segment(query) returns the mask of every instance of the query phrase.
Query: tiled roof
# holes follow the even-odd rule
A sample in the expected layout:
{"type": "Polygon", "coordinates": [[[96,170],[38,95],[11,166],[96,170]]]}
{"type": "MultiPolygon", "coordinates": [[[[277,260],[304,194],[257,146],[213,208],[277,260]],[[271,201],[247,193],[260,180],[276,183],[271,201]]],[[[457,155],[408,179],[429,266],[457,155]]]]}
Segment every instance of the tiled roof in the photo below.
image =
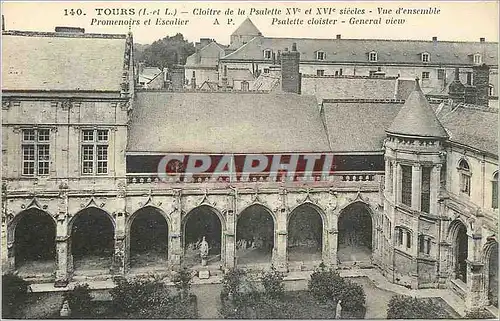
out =
{"type": "Polygon", "coordinates": [[[328,132],[332,152],[372,151],[383,151],[383,142],[386,137],[385,129],[389,126],[396,116],[402,105],[402,101],[385,102],[365,101],[361,100],[339,101],[332,100],[323,104],[326,125],[328,132]]]}
{"type": "Polygon", "coordinates": [[[479,150],[488,152],[494,155],[498,155],[498,110],[481,108],[473,108],[465,106],[452,106],[452,111],[439,113],[439,119],[448,132],[451,141],[471,147],[479,150]]]}
{"type": "Polygon", "coordinates": [[[2,37],[2,90],[57,90],[120,91],[126,46],[126,35],[106,35],[45,33],[25,32],[3,32],[2,37]]]}
{"type": "Polygon", "coordinates": [[[262,35],[260,31],[253,23],[249,18],[246,18],[243,22],[231,35],[242,35],[255,36],[262,35]]]}
{"type": "Polygon", "coordinates": [[[351,99],[355,98],[360,99],[394,99],[396,95],[396,86],[397,78],[375,78],[356,76],[311,76],[303,75],[301,82],[301,91],[303,94],[314,95],[319,99],[351,99]]]}
{"type": "Polygon", "coordinates": [[[414,91],[410,94],[397,116],[387,130],[388,133],[392,134],[410,136],[412,136],[446,138],[448,136],[445,130],[437,118],[435,113],[420,88],[418,80],[416,81],[414,91]]]}
{"type": "Polygon", "coordinates": [[[369,52],[374,51],[378,53],[378,61],[373,63],[374,65],[386,63],[422,64],[421,53],[426,52],[430,54],[430,65],[436,64],[453,65],[472,65],[472,54],[480,52],[483,56],[483,62],[491,66],[498,66],[498,43],[488,42],[462,42],[440,41],[392,40],[366,39],[319,39],[297,38],[272,38],[260,36],[254,38],[234,52],[227,55],[221,59],[225,61],[238,60],[263,60],[263,50],[270,49],[275,52],[290,48],[293,43],[297,43],[297,48],[301,55],[301,61],[314,61],[318,63],[327,62],[336,62],[369,63],[368,58],[369,52]],[[315,60],[317,51],[323,51],[326,56],[324,61],[315,60]]]}
{"type": "Polygon", "coordinates": [[[410,93],[414,90],[415,86],[415,80],[413,79],[398,79],[397,82],[396,99],[400,99],[405,100],[409,97],[410,93]]]}
{"type": "Polygon", "coordinates": [[[281,77],[279,76],[261,73],[253,83],[252,90],[269,91],[280,91],[281,77]]]}
{"type": "Polygon", "coordinates": [[[290,94],[225,93],[199,93],[137,92],[129,130],[128,151],[153,152],[248,153],[268,152],[272,153],[285,152],[320,152],[329,150],[326,134],[322,125],[318,107],[315,97],[290,94]]]}
{"type": "Polygon", "coordinates": [[[187,58],[186,63],[186,67],[196,66],[200,66],[213,67],[218,65],[218,61],[220,57],[224,56],[224,46],[221,45],[214,41],[213,41],[207,45],[191,55],[187,58]]]}

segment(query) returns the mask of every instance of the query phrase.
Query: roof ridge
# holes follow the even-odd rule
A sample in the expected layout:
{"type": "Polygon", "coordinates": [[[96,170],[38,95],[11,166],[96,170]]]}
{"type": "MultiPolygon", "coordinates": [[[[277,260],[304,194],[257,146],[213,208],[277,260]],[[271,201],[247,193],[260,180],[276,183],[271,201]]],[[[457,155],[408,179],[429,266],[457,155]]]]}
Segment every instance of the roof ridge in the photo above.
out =
{"type": "Polygon", "coordinates": [[[339,39],[333,38],[313,38],[301,37],[297,38],[291,37],[274,37],[262,36],[262,38],[268,39],[273,40],[271,39],[292,40],[304,40],[337,41],[379,41],[402,42],[422,42],[435,43],[433,42],[440,43],[470,43],[497,44],[500,42],[495,42],[487,41],[483,42],[479,41],[473,41],[451,40],[435,40],[437,41],[429,40],[407,39],[389,39],[367,38],[343,38],[339,39]]]}
{"type": "Polygon", "coordinates": [[[43,37],[50,37],[73,38],[93,38],[114,39],[126,39],[128,34],[115,34],[93,33],[82,33],[60,32],[52,32],[30,31],[9,30],[7,31],[2,31],[2,36],[6,35],[15,36],[43,37]]]}

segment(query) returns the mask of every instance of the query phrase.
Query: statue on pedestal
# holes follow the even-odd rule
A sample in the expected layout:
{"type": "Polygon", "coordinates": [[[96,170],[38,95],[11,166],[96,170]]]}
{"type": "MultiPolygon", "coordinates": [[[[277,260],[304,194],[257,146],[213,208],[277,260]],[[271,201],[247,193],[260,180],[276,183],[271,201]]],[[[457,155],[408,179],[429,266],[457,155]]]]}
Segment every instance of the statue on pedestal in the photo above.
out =
{"type": "Polygon", "coordinates": [[[64,301],[61,308],[60,312],[60,316],[63,317],[67,317],[71,316],[71,309],[70,309],[68,300],[64,300],[64,301]]]}
{"type": "Polygon", "coordinates": [[[199,249],[202,262],[201,261],[202,266],[206,266],[207,264],[207,259],[209,250],[209,246],[205,238],[205,236],[203,236],[203,238],[200,244],[200,245],[199,249]]]}

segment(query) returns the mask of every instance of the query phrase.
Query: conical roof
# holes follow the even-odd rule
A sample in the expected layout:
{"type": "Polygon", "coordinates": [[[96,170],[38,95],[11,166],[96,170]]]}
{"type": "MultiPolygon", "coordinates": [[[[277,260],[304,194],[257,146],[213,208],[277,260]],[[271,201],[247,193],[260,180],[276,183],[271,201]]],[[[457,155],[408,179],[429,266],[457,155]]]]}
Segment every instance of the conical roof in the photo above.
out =
{"type": "Polygon", "coordinates": [[[260,31],[253,23],[250,19],[251,18],[246,18],[243,22],[232,34],[233,35],[238,35],[257,36],[262,35],[260,31]]]}
{"type": "Polygon", "coordinates": [[[418,79],[415,80],[415,88],[411,93],[407,99],[391,125],[386,131],[387,133],[406,136],[434,137],[437,138],[448,138],[448,135],[444,128],[436,116],[434,111],[428,102],[419,85],[418,79]]]}

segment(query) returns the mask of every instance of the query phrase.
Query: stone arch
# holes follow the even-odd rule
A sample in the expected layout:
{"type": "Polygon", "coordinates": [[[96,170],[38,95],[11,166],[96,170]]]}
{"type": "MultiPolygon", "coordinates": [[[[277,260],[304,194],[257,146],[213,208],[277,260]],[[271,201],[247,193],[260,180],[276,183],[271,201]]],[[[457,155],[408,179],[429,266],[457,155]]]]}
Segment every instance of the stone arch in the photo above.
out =
{"type": "Polygon", "coordinates": [[[341,208],[339,214],[337,221],[338,239],[338,251],[337,256],[340,263],[347,261],[370,261],[374,247],[375,239],[375,223],[374,213],[369,204],[360,200],[356,200],[341,208]]]}
{"type": "Polygon", "coordinates": [[[116,223],[112,216],[109,212],[99,207],[93,206],[89,206],[79,211],[73,216],[68,225],[68,232],[70,236],[70,251],[74,260],[74,270],[95,270],[108,269],[111,267],[114,251],[116,227],[116,223]]]}
{"type": "Polygon", "coordinates": [[[271,262],[273,252],[276,247],[277,238],[276,233],[277,220],[272,210],[263,204],[256,202],[248,206],[238,213],[236,223],[236,253],[238,264],[265,263],[271,262]]]}
{"type": "Polygon", "coordinates": [[[304,202],[294,207],[289,213],[287,219],[288,241],[287,243],[288,261],[321,261],[323,257],[324,249],[326,242],[324,230],[328,227],[325,212],[319,206],[311,202],[304,202]],[[303,218],[305,222],[297,221],[298,212],[306,210],[303,218]],[[297,233],[297,228],[302,228],[301,233],[297,233]]]}
{"type": "Polygon", "coordinates": [[[225,218],[219,210],[210,204],[202,204],[191,209],[181,219],[182,243],[184,254],[183,258],[186,265],[192,266],[200,264],[201,260],[199,256],[198,247],[202,237],[205,236],[210,248],[208,260],[208,264],[215,264],[218,262],[224,262],[225,248],[225,238],[223,234],[226,229],[226,225],[225,218]],[[195,220],[192,230],[188,230],[188,224],[191,219],[195,220]],[[208,231],[199,231],[200,228],[208,229],[208,231]]]}
{"type": "Polygon", "coordinates": [[[7,228],[7,242],[11,245],[8,253],[11,260],[11,268],[16,269],[21,268],[21,272],[48,273],[53,273],[56,257],[56,231],[57,225],[53,215],[44,210],[35,207],[31,207],[20,212],[13,218],[7,228]],[[21,266],[28,262],[32,262],[32,264],[21,266]]]}
{"type": "Polygon", "coordinates": [[[485,298],[489,305],[493,305],[498,308],[498,246],[498,242],[495,236],[489,238],[483,248],[482,255],[482,262],[484,265],[484,288],[485,298]]]}
{"type": "Polygon", "coordinates": [[[468,240],[468,224],[459,217],[450,223],[448,230],[448,239],[451,245],[451,256],[452,276],[454,279],[458,279],[467,284],[467,259],[469,251],[468,240]]]}
{"type": "Polygon", "coordinates": [[[127,220],[126,226],[128,261],[130,267],[149,266],[157,265],[164,266],[168,265],[169,247],[169,234],[172,230],[170,217],[161,209],[152,205],[147,205],[136,210],[127,220]]]}

